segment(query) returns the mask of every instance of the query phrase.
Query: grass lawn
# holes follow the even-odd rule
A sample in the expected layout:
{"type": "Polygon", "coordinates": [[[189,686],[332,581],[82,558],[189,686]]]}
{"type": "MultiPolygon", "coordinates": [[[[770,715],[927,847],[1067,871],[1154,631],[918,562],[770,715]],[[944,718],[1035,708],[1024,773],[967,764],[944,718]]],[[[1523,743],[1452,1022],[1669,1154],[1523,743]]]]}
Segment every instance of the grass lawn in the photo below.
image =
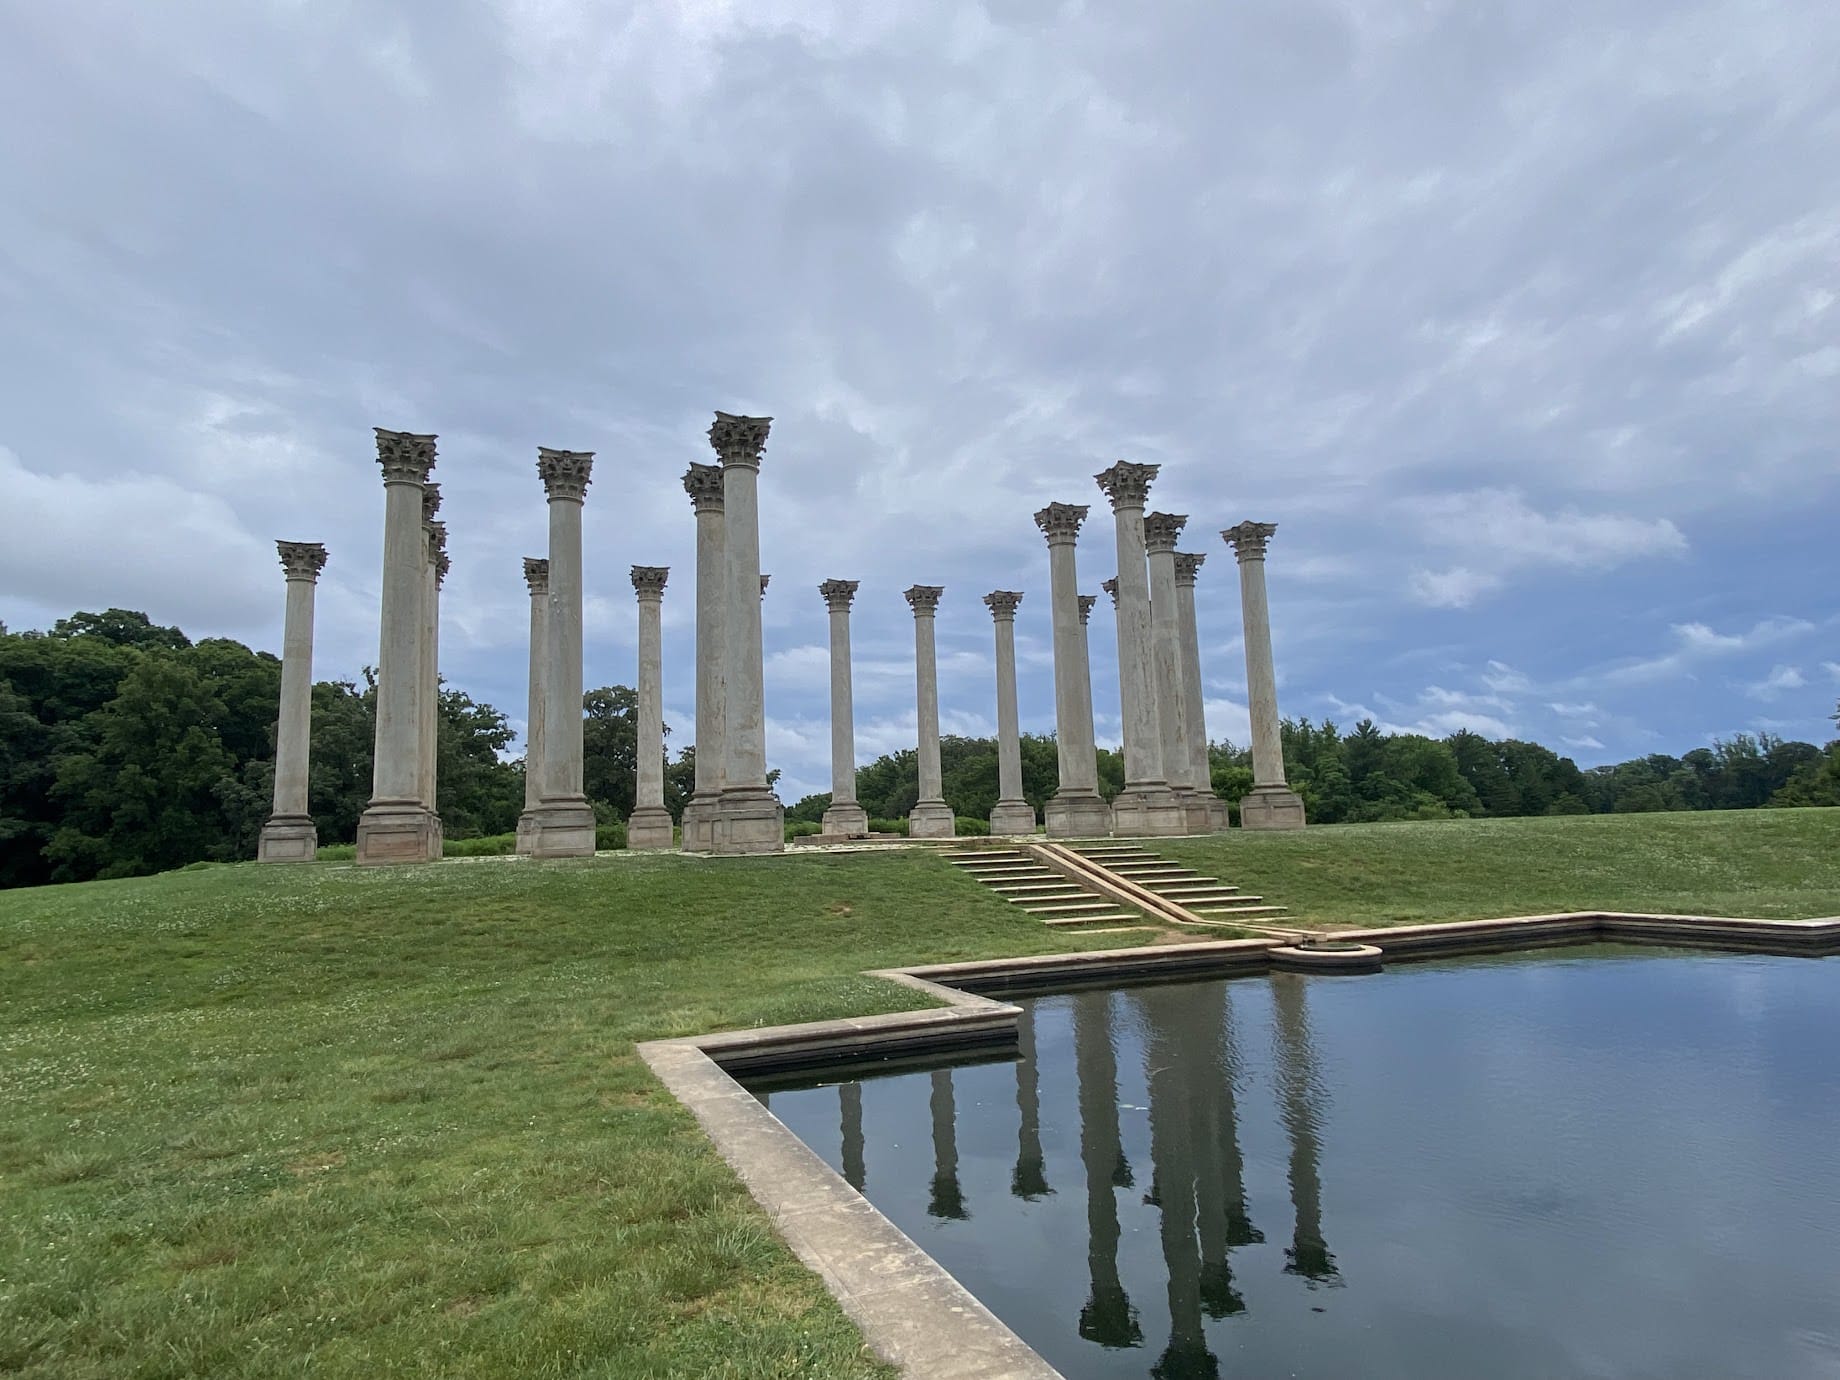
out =
{"type": "MultiPolygon", "coordinates": [[[[542,865],[487,857],[416,869],[243,865],[0,895],[0,1371],[40,1377],[541,1376],[867,1376],[884,1374],[816,1279],[800,1268],[693,1125],[632,1054],[635,1040],[910,1006],[918,994],[856,976],[863,967],[1117,945],[1045,930],[927,853],[896,852],[707,862],[657,855],[542,865]]],[[[1840,810],[1354,827],[1168,844],[1164,850],[1327,922],[1372,922],[1603,905],[1784,916],[1840,913],[1840,810]]]]}

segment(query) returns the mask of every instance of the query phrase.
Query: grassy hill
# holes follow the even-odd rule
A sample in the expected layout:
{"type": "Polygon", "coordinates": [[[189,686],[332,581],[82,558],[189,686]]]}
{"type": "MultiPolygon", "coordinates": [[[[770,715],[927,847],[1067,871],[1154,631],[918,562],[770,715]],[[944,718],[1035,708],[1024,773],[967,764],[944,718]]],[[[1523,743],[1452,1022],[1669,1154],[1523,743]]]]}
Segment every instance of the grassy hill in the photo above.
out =
{"type": "MultiPolygon", "coordinates": [[[[63,1379],[174,1376],[862,1376],[883,1374],[816,1280],[799,1267],[701,1136],[632,1054],[637,1039],[904,1007],[917,995],[855,975],[867,966],[1073,949],[1083,941],[1047,931],[925,853],[902,852],[706,862],[648,855],[544,865],[485,858],[414,869],[208,867],[154,878],[0,894],[0,1371],[63,1379]]],[[[1171,843],[1165,850],[1325,921],[1463,917],[1585,905],[1804,915],[1840,913],[1840,810],[1352,827],[1171,843]]]]}

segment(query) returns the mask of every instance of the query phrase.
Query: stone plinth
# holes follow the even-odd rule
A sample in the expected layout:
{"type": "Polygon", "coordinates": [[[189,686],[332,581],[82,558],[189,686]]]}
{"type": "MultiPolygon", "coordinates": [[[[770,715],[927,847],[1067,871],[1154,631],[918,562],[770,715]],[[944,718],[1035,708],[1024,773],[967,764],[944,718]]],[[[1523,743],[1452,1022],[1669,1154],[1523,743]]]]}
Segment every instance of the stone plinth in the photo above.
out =
{"type": "Polygon", "coordinates": [[[307,862],[316,859],[318,832],[309,811],[309,775],[314,598],[317,579],[328,558],[323,544],[282,541],[276,542],[286,581],[282,664],[272,813],[261,829],[256,860],[263,862],[307,862]]]}
{"type": "Polygon", "coordinates": [[[1255,787],[1240,799],[1239,806],[1241,827],[1248,829],[1282,830],[1303,828],[1306,824],[1305,807],[1300,797],[1287,786],[1255,787]]]}
{"type": "Polygon", "coordinates": [[[915,617],[916,669],[918,800],[909,817],[909,838],[950,838],[955,836],[955,816],[943,799],[938,720],[938,703],[935,634],[936,612],[944,587],[914,585],[903,593],[915,617]]]}
{"type": "Polygon", "coordinates": [[[385,532],[372,797],[358,823],[356,861],[362,865],[428,861],[440,856],[440,824],[422,798],[420,777],[421,649],[426,561],[423,529],[423,491],[436,460],[436,436],[378,430],[374,433],[386,491],[385,532]]]}

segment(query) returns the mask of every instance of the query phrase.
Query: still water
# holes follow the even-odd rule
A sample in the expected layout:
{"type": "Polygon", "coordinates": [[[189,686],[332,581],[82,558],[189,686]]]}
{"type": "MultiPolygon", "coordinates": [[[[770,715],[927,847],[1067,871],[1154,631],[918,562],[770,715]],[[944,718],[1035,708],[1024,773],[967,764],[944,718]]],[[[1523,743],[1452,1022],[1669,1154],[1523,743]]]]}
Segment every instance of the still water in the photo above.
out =
{"type": "Polygon", "coordinates": [[[763,1092],[772,1111],[1068,1377],[1840,1377],[1840,961],[1595,948],[1407,967],[1364,978],[1272,977],[1053,996],[1025,1002],[1021,1059],[763,1092]]]}

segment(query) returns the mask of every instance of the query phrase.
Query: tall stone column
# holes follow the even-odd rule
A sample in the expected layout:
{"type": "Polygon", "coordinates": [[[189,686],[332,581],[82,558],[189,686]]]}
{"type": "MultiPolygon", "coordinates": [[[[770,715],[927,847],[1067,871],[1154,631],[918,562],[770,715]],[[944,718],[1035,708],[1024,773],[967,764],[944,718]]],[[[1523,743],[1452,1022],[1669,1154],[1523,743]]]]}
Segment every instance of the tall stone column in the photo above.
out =
{"type": "Polygon", "coordinates": [[[1187,521],[1186,515],[1156,512],[1144,517],[1151,601],[1152,663],[1164,773],[1184,810],[1185,831],[1192,834],[1208,832],[1212,823],[1206,802],[1206,775],[1197,783],[1192,758],[1190,720],[1193,715],[1185,676],[1175,546],[1187,521]]]}
{"type": "Polygon", "coordinates": [[[903,592],[915,618],[917,719],[918,801],[909,816],[909,836],[917,838],[952,838],[955,834],[955,817],[943,799],[939,736],[939,722],[935,636],[936,610],[944,588],[916,585],[903,592]]]}
{"type": "Polygon", "coordinates": [[[733,415],[717,411],[708,438],[721,463],[724,485],[726,591],[725,626],[727,645],[725,719],[725,777],[715,817],[713,851],[722,854],[777,852],[784,850],[784,810],[766,779],[764,689],[758,513],[759,469],[772,418],[733,415]]]}
{"type": "Polygon", "coordinates": [[[538,857],[591,856],[595,847],[595,815],[583,792],[583,602],[582,511],[594,454],[539,447],[537,469],[547,494],[549,525],[549,594],[545,642],[544,757],[541,765],[540,800],[531,817],[531,855],[538,857]]]}
{"type": "Polygon", "coordinates": [[[259,835],[257,859],[263,862],[310,862],[316,858],[317,832],[309,807],[309,777],[314,606],[317,579],[328,557],[323,544],[277,541],[277,547],[286,582],[280,697],[276,739],[273,808],[259,835]]]}
{"type": "Polygon", "coordinates": [[[530,597],[530,611],[524,809],[517,826],[517,853],[530,855],[535,835],[535,811],[541,800],[541,765],[544,754],[544,674],[547,666],[545,645],[548,612],[549,564],[547,559],[525,557],[522,563],[530,597]]]}
{"type": "Polygon", "coordinates": [[[1121,462],[1094,476],[1114,510],[1117,555],[1117,616],[1125,787],[1113,801],[1114,833],[1125,836],[1169,835],[1183,833],[1187,817],[1165,774],[1153,655],[1150,597],[1146,563],[1144,505],[1159,466],[1121,462]]]}
{"type": "Polygon", "coordinates": [[[669,572],[668,568],[632,566],[631,577],[639,604],[637,709],[636,714],[637,756],[635,805],[627,823],[627,847],[637,850],[665,849],[674,846],[673,820],[664,803],[664,732],[663,728],[661,603],[669,572]]]}
{"type": "Polygon", "coordinates": [[[995,641],[999,770],[999,799],[992,811],[989,822],[992,835],[1033,834],[1037,822],[1033,807],[1024,799],[1021,757],[1014,632],[1015,613],[1024,595],[1014,591],[994,591],[983,598],[993,617],[995,641]]]}
{"type": "Polygon", "coordinates": [[[362,865],[427,861],[439,856],[439,824],[420,794],[420,645],[424,600],[425,560],[422,524],[423,490],[436,461],[435,435],[385,431],[375,429],[386,494],[385,529],[372,796],[358,823],[356,859],[362,865]]]}
{"type": "Polygon", "coordinates": [[[682,815],[682,846],[685,851],[706,853],[714,850],[716,811],[724,780],[726,747],[724,734],[727,668],[726,612],[727,578],[723,471],[720,466],[691,463],[682,481],[691,499],[696,523],[696,634],[695,787],[682,815]]]}
{"type": "Polygon", "coordinates": [[[1105,836],[1111,832],[1111,811],[1098,790],[1089,659],[1084,628],[1087,606],[1077,591],[1076,541],[1089,507],[1056,502],[1034,513],[1034,520],[1048,541],[1050,565],[1050,596],[1053,643],[1059,782],[1054,796],[1045,804],[1044,817],[1048,836],[1056,838],[1105,836]]]}
{"type": "Polygon", "coordinates": [[[1195,589],[1199,569],[1205,562],[1205,554],[1176,552],[1175,557],[1175,574],[1182,657],[1182,677],[1184,683],[1190,778],[1207,809],[1207,830],[1218,831],[1226,829],[1231,823],[1227,804],[1214,792],[1208,734],[1205,719],[1205,692],[1201,671],[1195,589]]]}
{"type": "Polygon", "coordinates": [[[822,816],[821,829],[825,835],[855,836],[869,834],[867,811],[857,801],[853,719],[853,684],[849,613],[860,582],[832,578],[818,587],[829,612],[830,692],[832,768],[832,802],[822,816]]]}
{"type": "Polygon", "coordinates": [[[1221,533],[1236,555],[1239,567],[1253,757],[1254,787],[1240,802],[1241,825],[1250,829],[1288,829],[1305,827],[1304,802],[1287,786],[1277,699],[1265,575],[1265,551],[1277,525],[1246,521],[1221,533]]]}
{"type": "MultiPolygon", "coordinates": [[[[434,815],[437,833],[436,856],[444,854],[438,805],[439,645],[439,596],[449,565],[446,549],[446,525],[442,521],[424,520],[426,560],[423,582],[423,602],[419,646],[418,777],[420,797],[434,815]]],[[[429,512],[428,491],[435,491],[433,507],[439,508],[438,485],[425,485],[424,512],[429,512]]]]}

